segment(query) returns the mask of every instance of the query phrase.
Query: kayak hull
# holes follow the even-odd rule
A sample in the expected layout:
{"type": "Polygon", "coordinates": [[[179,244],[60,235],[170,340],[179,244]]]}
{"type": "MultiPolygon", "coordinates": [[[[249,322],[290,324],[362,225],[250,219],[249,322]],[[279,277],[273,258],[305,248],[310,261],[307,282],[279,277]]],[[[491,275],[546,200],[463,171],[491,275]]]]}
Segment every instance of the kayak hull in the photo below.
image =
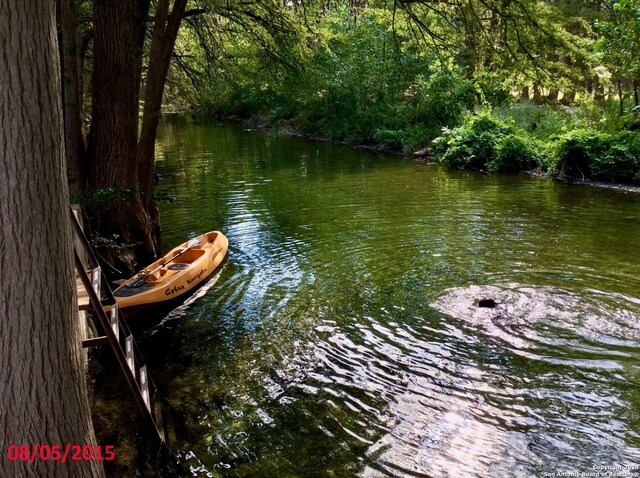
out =
{"type": "Polygon", "coordinates": [[[156,305],[174,302],[174,299],[183,298],[191,291],[199,285],[221,265],[227,254],[228,248],[228,239],[220,231],[210,231],[186,242],[174,248],[165,255],[132,277],[113,292],[119,308],[128,316],[156,305]]]}

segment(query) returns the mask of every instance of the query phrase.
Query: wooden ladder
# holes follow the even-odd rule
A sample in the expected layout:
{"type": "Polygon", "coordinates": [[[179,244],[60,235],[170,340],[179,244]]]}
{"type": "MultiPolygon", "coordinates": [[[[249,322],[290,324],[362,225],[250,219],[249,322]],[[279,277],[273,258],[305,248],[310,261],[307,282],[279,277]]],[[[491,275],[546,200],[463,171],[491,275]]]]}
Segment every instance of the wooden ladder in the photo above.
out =
{"type": "Polygon", "coordinates": [[[135,399],[148,424],[161,443],[165,444],[164,428],[162,422],[162,408],[157,388],[149,376],[148,369],[144,362],[131,332],[118,307],[117,302],[76,216],[72,208],[71,213],[71,220],[76,238],[74,244],[75,268],[87,293],[95,316],[105,335],[89,339],[83,340],[83,348],[110,344],[135,399]],[[88,271],[80,256],[85,257],[88,264],[88,271]]]}

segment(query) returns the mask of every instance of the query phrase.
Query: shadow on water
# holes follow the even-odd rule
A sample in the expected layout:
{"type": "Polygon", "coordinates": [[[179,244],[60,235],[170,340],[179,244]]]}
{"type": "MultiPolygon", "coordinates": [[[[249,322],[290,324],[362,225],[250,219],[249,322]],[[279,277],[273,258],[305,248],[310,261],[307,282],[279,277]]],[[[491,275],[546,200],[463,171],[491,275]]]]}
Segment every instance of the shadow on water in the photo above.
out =
{"type": "Polygon", "coordinates": [[[634,464],[640,462],[640,374],[637,363],[640,341],[640,279],[636,237],[640,237],[640,197],[622,192],[563,186],[519,176],[490,176],[444,171],[436,167],[315,142],[244,131],[230,125],[195,124],[176,117],[163,122],[158,145],[160,190],[176,196],[176,202],[161,207],[165,243],[178,243],[202,230],[220,229],[230,238],[230,256],[215,283],[142,338],[141,347],[152,356],[153,375],[175,412],[181,461],[192,476],[232,476],[349,477],[353,476],[526,477],[561,471],[591,471],[597,466],[634,464]],[[496,300],[496,308],[480,308],[473,302],[486,297],[496,300]]]}

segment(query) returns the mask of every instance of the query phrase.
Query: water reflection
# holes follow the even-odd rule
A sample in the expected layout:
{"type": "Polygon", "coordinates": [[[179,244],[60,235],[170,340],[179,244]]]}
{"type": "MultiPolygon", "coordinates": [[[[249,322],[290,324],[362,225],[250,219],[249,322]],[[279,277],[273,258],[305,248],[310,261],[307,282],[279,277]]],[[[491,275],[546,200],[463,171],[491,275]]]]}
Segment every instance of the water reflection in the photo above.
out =
{"type": "MultiPolygon", "coordinates": [[[[637,355],[640,342],[628,339],[640,337],[638,317],[618,309],[608,312],[605,307],[598,311],[593,303],[588,307],[575,296],[557,291],[519,287],[513,284],[509,287],[475,286],[447,291],[433,306],[466,325],[475,328],[489,340],[497,337],[496,349],[503,349],[501,360],[477,361],[475,366],[459,367],[464,357],[439,358],[436,373],[427,373],[428,367],[415,364],[409,369],[427,372],[410,378],[406,392],[395,396],[388,413],[399,422],[367,451],[372,462],[361,475],[366,477],[389,476],[537,476],[544,472],[576,471],[576,460],[585,471],[607,462],[631,466],[640,459],[637,446],[629,446],[628,441],[637,442],[635,431],[620,419],[636,404],[626,402],[621,394],[611,395],[610,383],[587,371],[595,366],[599,371],[624,368],[624,360],[637,355]],[[536,340],[541,330],[553,337],[561,336],[556,328],[565,328],[571,335],[580,334],[594,348],[594,325],[598,331],[597,343],[611,345],[611,338],[617,334],[628,353],[611,353],[623,361],[619,363],[613,359],[593,361],[586,352],[593,356],[598,352],[565,340],[536,340]],[[516,363],[504,361],[504,356],[513,353],[520,355],[526,349],[525,357],[571,367],[537,375],[525,368],[515,377],[516,363]],[[503,306],[498,310],[477,308],[478,297],[494,297],[503,306]],[[557,360],[539,348],[540,344],[553,346],[557,355],[573,352],[577,358],[557,360]],[[555,322],[555,332],[539,324],[544,320],[555,322]],[[586,369],[581,380],[576,380],[576,366],[586,369]],[[524,333],[523,328],[530,328],[531,334],[524,333]],[[588,450],[590,457],[582,456],[588,450]]],[[[460,338],[466,335],[454,332],[450,338],[460,338]]],[[[419,345],[414,349],[426,351],[427,347],[419,345]]]]}
{"type": "Polygon", "coordinates": [[[640,223],[618,217],[640,217],[640,198],[613,191],[560,187],[537,179],[459,173],[323,144],[244,132],[234,127],[184,123],[180,119],[163,123],[159,144],[161,188],[179,197],[176,203],[162,207],[162,220],[168,247],[197,230],[222,229],[230,240],[230,256],[216,283],[179,313],[169,327],[160,326],[143,344],[150,353],[161,350],[154,375],[174,409],[182,459],[196,476],[280,476],[321,477],[432,476],[436,477],[533,476],[559,471],[590,471],[594,465],[622,465],[640,461],[640,372],[637,363],[640,341],[640,273],[636,249],[640,223]],[[472,302],[484,294],[498,298],[499,311],[479,310],[472,302]]]}
{"type": "Polygon", "coordinates": [[[510,284],[504,287],[490,286],[474,286],[449,290],[432,305],[436,309],[458,319],[467,321],[481,328],[484,333],[505,342],[511,351],[524,354],[530,358],[550,361],[557,364],[569,363],[577,367],[599,367],[615,369],[622,366],[615,360],[633,359],[640,348],[640,316],[623,307],[637,308],[637,300],[620,294],[611,295],[595,290],[581,291],[581,294],[555,288],[523,287],[516,284],[510,284]],[[495,308],[478,307],[478,300],[486,297],[496,300],[495,308]],[[576,354],[576,359],[572,361],[570,356],[576,354]]]}

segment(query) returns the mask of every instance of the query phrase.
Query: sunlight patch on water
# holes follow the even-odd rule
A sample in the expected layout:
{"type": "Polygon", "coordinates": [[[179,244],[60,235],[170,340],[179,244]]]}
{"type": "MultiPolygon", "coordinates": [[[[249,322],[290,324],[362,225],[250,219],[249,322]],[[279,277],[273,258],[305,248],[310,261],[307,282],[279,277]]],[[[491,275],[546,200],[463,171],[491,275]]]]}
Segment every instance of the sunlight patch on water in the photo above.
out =
{"type": "MultiPolygon", "coordinates": [[[[557,288],[529,287],[516,284],[510,284],[503,286],[473,286],[449,289],[431,306],[454,318],[481,328],[484,333],[503,340],[515,350],[546,349],[555,348],[557,352],[569,349],[584,353],[597,351],[600,356],[630,358],[629,352],[637,352],[640,348],[640,308],[636,299],[618,294],[608,294],[598,291],[587,291],[582,295],[557,288]],[[478,302],[484,299],[490,299],[496,302],[495,308],[478,307],[478,302]]],[[[541,353],[541,359],[547,358],[541,353]]]]}

